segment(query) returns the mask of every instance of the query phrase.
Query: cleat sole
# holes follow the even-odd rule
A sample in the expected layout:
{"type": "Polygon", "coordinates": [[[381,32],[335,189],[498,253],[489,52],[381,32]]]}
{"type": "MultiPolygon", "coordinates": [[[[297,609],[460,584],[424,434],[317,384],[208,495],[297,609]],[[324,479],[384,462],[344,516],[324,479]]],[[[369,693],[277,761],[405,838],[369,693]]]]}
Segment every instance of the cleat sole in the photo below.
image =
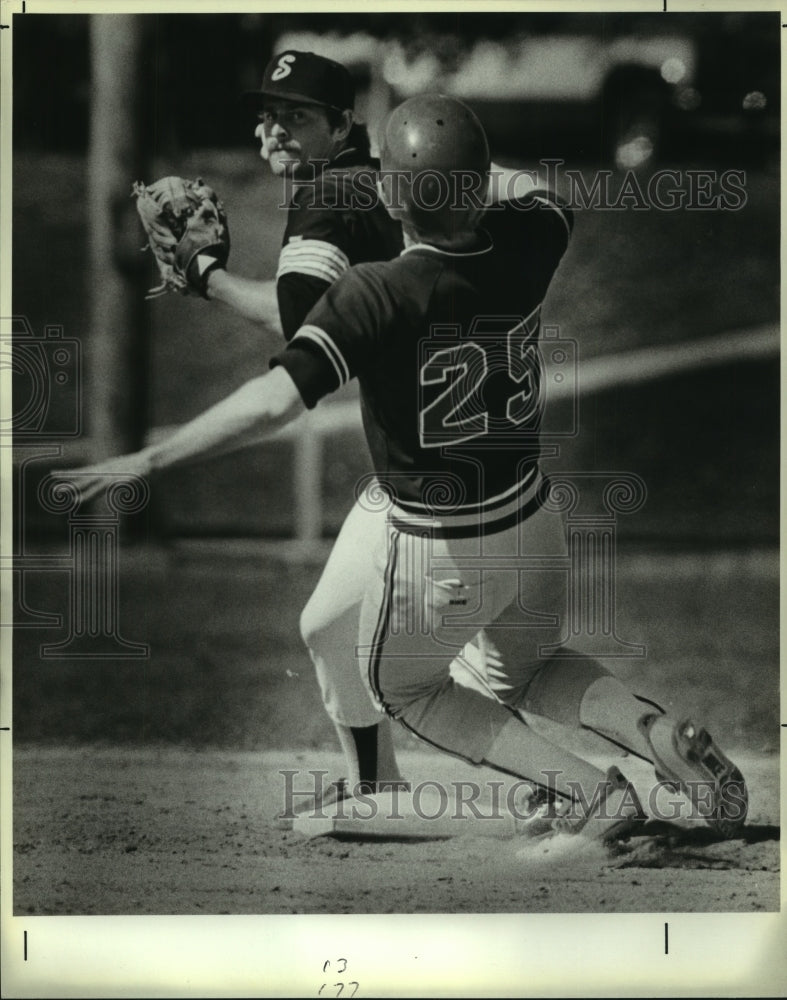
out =
{"type": "Polygon", "coordinates": [[[733,839],[744,825],[748,810],[748,795],[744,777],[740,771],[723,753],[706,730],[687,719],[676,725],[665,716],[653,716],[647,723],[645,728],[655,756],[657,775],[663,779],[677,784],[709,827],[726,839],[733,839]],[[703,789],[712,789],[709,797],[703,789]]]}

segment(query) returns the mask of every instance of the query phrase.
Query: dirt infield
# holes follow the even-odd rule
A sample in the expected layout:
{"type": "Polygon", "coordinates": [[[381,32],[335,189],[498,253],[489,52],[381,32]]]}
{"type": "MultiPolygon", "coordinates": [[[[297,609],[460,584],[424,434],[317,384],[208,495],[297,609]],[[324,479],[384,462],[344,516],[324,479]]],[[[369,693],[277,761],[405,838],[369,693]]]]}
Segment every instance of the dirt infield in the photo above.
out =
{"type": "MultiPolygon", "coordinates": [[[[398,913],[749,912],[779,909],[778,758],[746,752],[736,756],[750,783],[750,820],[738,840],[719,842],[703,827],[656,825],[612,856],[597,848],[567,855],[515,839],[492,839],[476,831],[448,839],[307,839],[295,832],[278,829],[273,821],[283,802],[283,769],[300,768],[307,783],[309,768],[337,773],[339,755],[331,753],[198,751],[167,748],[118,749],[90,746],[77,749],[24,747],[16,751],[14,761],[14,911],[15,915],[162,914],[398,913]]],[[[445,783],[494,775],[427,752],[403,752],[405,772],[416,783],[436,778],[445,783]]],[[[644,774],[625,763],[638,787],[644,774]]]]}

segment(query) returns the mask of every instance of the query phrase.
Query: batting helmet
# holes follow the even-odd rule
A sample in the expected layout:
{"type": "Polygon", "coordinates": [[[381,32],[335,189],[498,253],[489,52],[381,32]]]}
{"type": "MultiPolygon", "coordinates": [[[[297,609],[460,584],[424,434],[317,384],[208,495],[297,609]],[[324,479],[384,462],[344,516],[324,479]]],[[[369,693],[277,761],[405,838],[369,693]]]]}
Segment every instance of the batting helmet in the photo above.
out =
{"type": "Polygon", "coordinates": [[[408,221],[422,235],[438,235],[449,238],[459,232],[474,227],[482,211],[487,186],[490,161],[488,142],[482,125],[471,109],[457,99],[442,95],[421,95],[407,100],[392,111],[384,126],[380,152],[383,197],[390,214],[408,221]]]}

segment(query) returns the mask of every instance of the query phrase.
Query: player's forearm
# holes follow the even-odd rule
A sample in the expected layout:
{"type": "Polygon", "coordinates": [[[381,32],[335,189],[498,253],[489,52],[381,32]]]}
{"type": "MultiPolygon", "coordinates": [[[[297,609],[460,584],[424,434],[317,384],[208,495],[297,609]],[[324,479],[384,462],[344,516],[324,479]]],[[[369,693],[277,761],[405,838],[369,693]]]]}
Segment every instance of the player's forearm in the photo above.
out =
{"type": "Polygon", "coordinates": [[[247,319],[262,323],[281,333],[281,326],[275,282],[251,280],[234,275],[222,269],[212,271],[208,278],[207,293],[209,298],[222,302],[247,319]]]}
{"type": "Polygon", "coordinates": [[[147,449],[150,472],[154,472],[189,464],[201,459],[227,454],[262,440],[300,414],[304,406],[299,394],[288,374],[280,367],[269,373],[251,380],[232,394],[180,428],[167,439],[147,449]]]}

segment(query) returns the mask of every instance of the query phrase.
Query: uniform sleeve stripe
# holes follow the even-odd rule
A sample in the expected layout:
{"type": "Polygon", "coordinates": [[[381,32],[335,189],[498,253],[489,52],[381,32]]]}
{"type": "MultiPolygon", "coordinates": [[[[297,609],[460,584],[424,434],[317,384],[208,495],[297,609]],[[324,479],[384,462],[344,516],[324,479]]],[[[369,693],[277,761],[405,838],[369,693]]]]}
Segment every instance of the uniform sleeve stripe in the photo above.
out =
{"type": "Polygon", "coordinates": [[[334,342],[325,331],[318,327],[310,325],[300,327],[290,343],[294,344],[301,337],[308,338],[320,346],[335,370],[339,381],[339,386],[345,385],[350,379],[350,373],[349,368],[343,356],[334,342]]]}
{"type": "Polygon", "coordinates": [[[554,202],[546,198],[539,196],[534,196],[534,200],[538,201],[552,209],[559,215],[565,226],[569,237],[571,236],[571,227],[567,218],[559,206],[554,202]]]}
{"type": "Polygon", "coordinates": [[[342,275],[333,269],[320,264],[310,264],[299,262],[300,263],[284,266],[280,266],[277,271],[276,278],[277,280],[284,275],[292,273],[296,273],[319,278],[330,284],[336,280],[342,275]]]}
{"type": "Polygon", "coordinates": [[[320,277],[327,281],[333,282],[350,267],[349,259],[338,247],[326,241],[316,240],[302,240],[284,246],[280,252],[277,278],[286,273],[298,272],[320,277]]]}
{"type": "Polygon", "coordinates": [[[304,239],[288,243],[282,248],[281,255],[286,257],[304,254],[318,255],[336,261],[337,265],[345,269],[349,268],[349,260],[345,253],[334,244],[327,241],[310,239],[304,239]]]}
{"type": "Polygon", "coordinates": [[[287,252],[285,247],[280,256],[280,262],[288,265],[301,261],[320,262],[335,269],[338,273],[342,273],[349,268],[349,262],[344,255],[332,255],[310,249],[287,252]]]}

